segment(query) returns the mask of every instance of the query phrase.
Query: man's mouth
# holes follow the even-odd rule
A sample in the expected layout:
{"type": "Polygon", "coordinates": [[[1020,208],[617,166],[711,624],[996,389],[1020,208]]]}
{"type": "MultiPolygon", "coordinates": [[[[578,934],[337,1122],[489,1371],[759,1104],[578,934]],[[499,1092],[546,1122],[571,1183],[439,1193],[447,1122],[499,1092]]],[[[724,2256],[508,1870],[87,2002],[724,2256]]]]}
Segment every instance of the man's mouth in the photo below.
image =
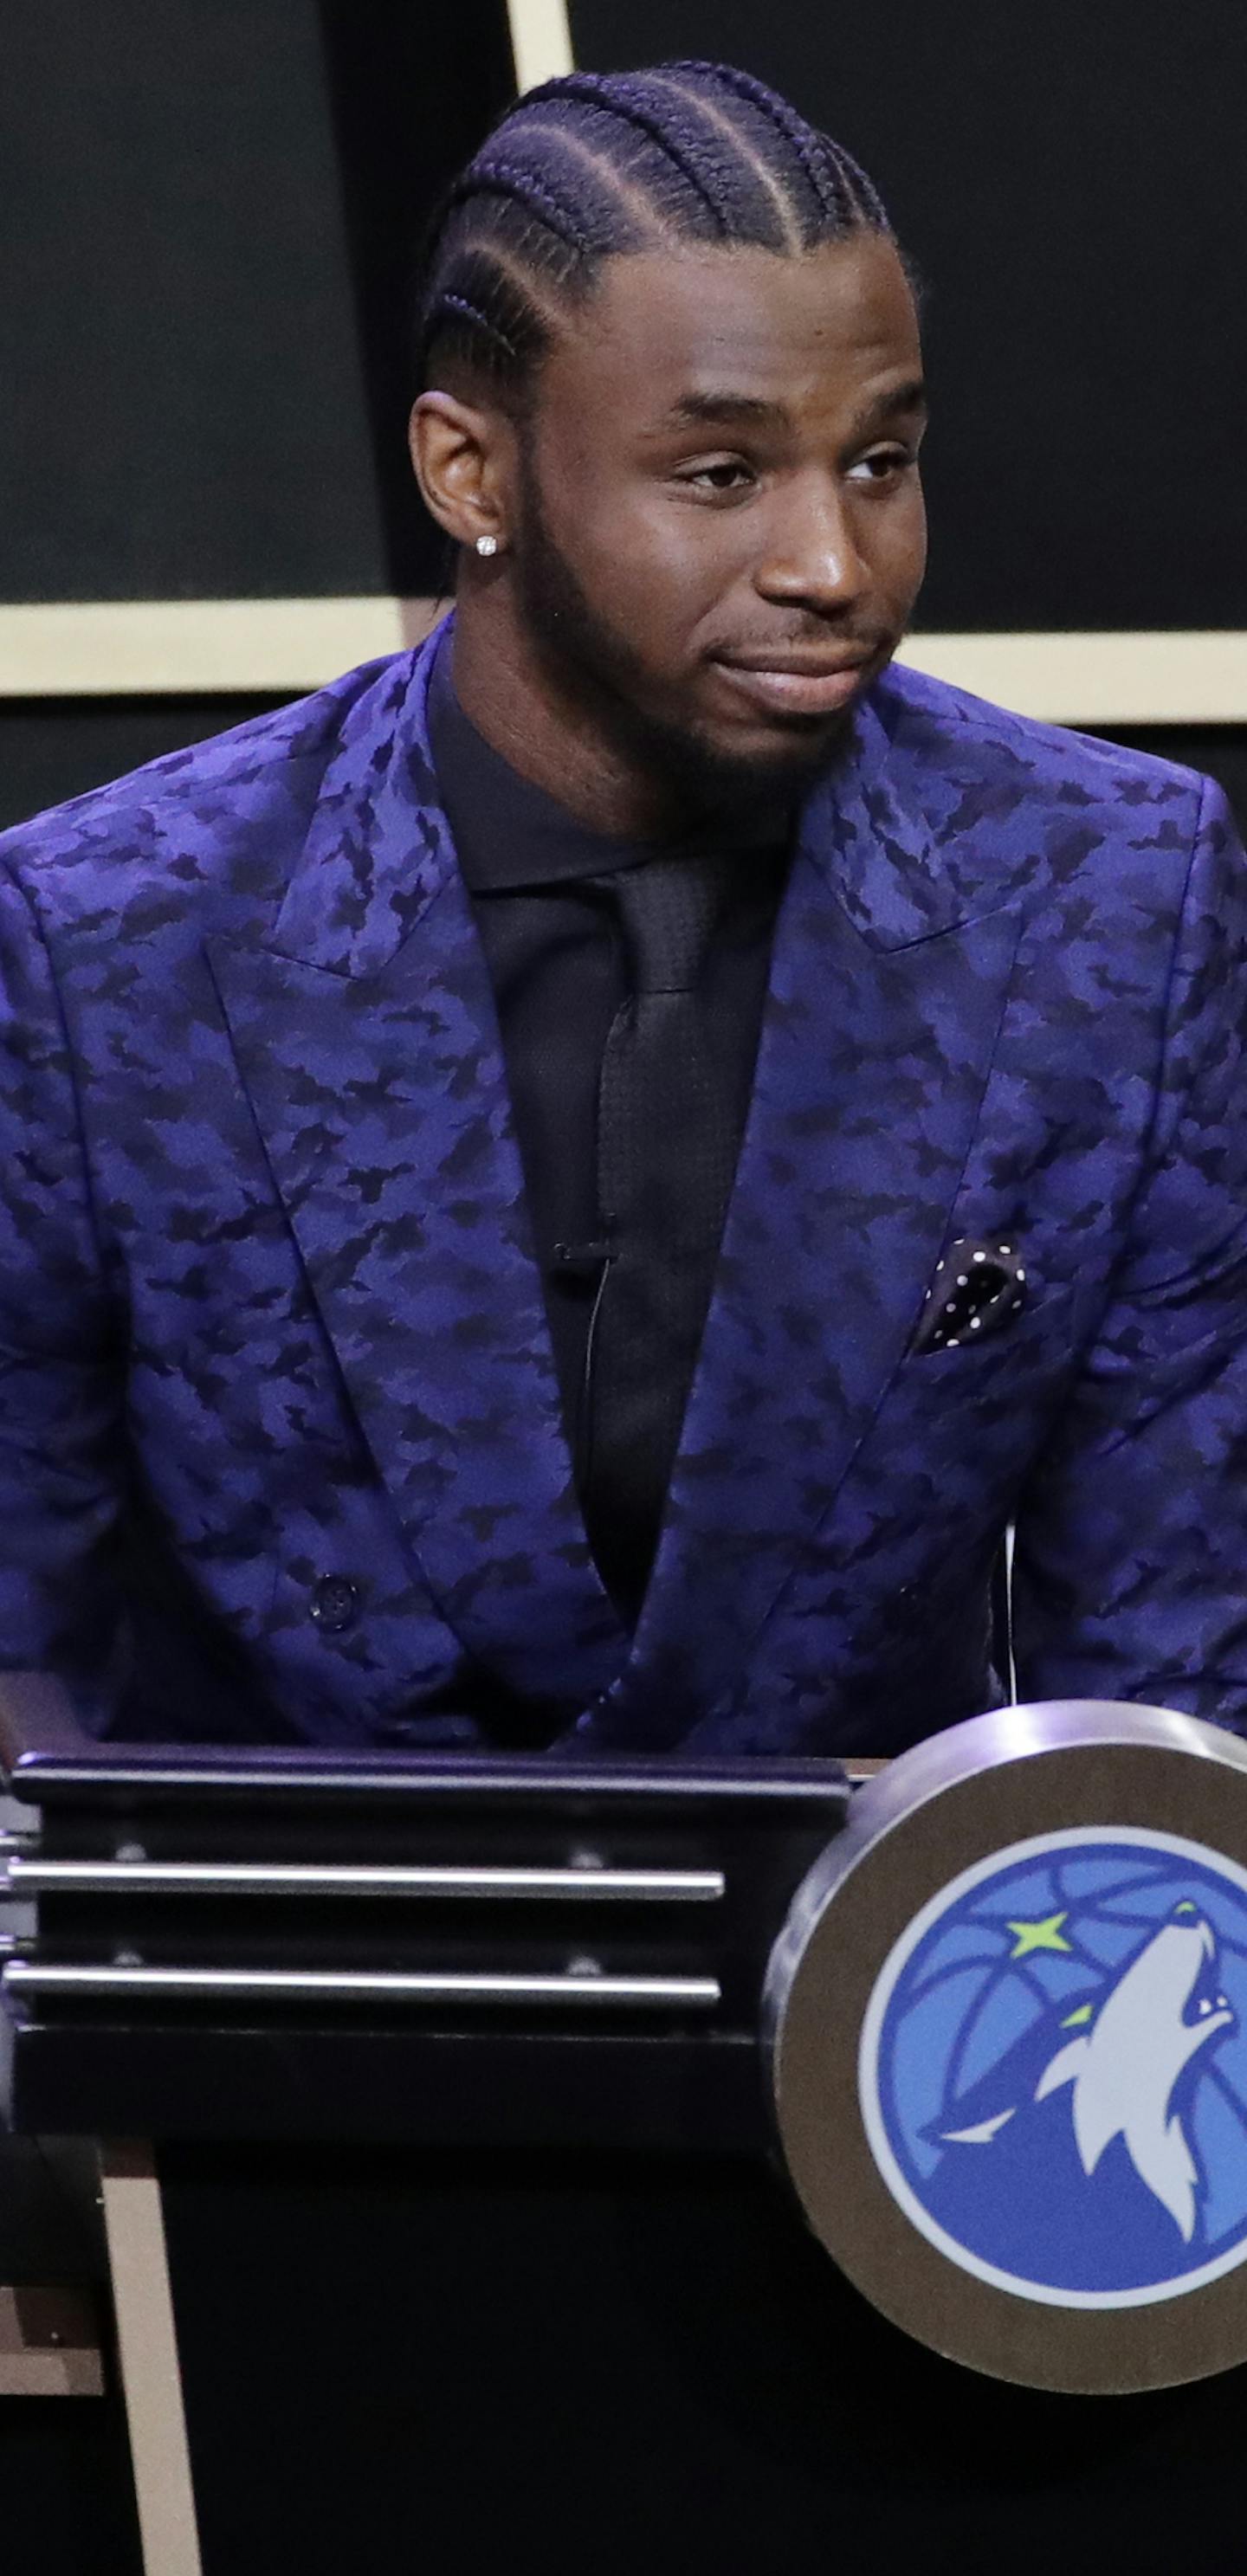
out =
{"type": "Polygon", "coordinates": [[[775,649],[716,658],[716,667],[725,674],[731,686],[761,712],[799,717],[818,717],[844,710],[860,691],[875,658],[871,653],[835,657],[775,649]]]}

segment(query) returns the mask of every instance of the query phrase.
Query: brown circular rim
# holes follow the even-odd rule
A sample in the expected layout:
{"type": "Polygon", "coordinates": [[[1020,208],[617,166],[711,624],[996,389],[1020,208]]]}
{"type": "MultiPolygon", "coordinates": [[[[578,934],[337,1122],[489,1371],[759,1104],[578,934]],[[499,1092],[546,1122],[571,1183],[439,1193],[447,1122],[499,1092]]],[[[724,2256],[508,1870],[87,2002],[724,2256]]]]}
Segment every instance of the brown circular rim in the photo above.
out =
{"type": "MultiPolygon", "coordinates": [[[[1247,1772],[1237,1762],[1207,1761],[1151,1742],[1061,1744],[1000,1762],[938,1790],[870,1842],[814,1913],[774,2025],[773,2067],[776,2113],[784,2159],[812,2230],[862,2292],[903,2330],[969,2368],[1019,2384],[1077,2393],[1121,2393],[1174,2385],[1222,2371],[1247,2358],[1247,2262],[1201,2287],[1147,2305],[1091,2310],[1030,2301],[962,2271],[910,2222],[875,2165],[858,2102],[858,2055],[862,2023],[882,1964],[921,1908],[969,1867],[1028,1837],[1069,1828],[1142,1828],[1190,1839],[1247,1871],[1247,1772]]],[[[860,1822],[871,1793],[858,1792],[860,1822]]]]}

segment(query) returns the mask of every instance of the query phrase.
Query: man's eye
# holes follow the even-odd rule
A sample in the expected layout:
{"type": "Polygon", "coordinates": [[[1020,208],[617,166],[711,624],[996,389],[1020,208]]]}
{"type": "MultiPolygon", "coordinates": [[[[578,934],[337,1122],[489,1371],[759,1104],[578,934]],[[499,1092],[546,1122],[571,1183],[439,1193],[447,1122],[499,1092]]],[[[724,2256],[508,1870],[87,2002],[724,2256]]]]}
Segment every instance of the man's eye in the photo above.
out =
{"type": "Polygon", "coordinates": [[[898,448],[888,448],[874,451],[856,461],[849,471],[849,479],[872,483],[880,483],[894,478],[917,461],[913,450],[898,448]]]}
{"type": "Polygon", "coordinates": [[[681,479],[695,488],[723,492],[747,487],[754,479],[752,471],[741,459],[721,459],[691,468],[684,473],[681,479]]]}

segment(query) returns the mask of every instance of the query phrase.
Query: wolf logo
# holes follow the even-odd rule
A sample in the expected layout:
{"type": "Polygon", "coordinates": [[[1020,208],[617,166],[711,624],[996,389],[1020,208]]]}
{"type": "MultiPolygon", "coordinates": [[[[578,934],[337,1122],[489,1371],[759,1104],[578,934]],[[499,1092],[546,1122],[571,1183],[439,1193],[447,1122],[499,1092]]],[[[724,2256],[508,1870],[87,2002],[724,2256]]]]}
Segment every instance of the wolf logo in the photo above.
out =
{"type": "MultiPolygon", "coordinates": [[[[1120,2137],[1139,2180],[1169,2216],[1187,2245],[1194,2237],[1200,2176],[1172,2096],[1185,2069],[1236,2021],[1225,1995],[1205,1990],[1216,1975],[1216,1941],[1209,1923],[1187,1899],[1128,1964],[1097,2011],[1087,2005],[1065,2022],[1087,2016],[1089,2029],[1061,2046],[1043,2067],[1028,2098],[1039,2105],[1069,2085],[1074,2140],[1084,2176],[1091,2179],[1111,2142],[1120,2137]]],[[[1025,2105],[1013,2103],[967,2125],[934,2131],[942,2145],[990,2147],[1025,2105]]]]}
{"type": "Polygon", "coordinates": [[[1169,2109],[1177,2079],[1192,2059],[1235,2020],[1224,1996],[1200,1998],[1194,2022],[1184,2016],[1207,1962],[1215,1966],[1215,1939],[1203,1917],[1188,1925],[1171,1921],[1148,1943],[1108,1996],[1090,2032],[1062,2047],[1043,2074],[1034,2098],[1041,2100],[1061,2086],[1071,2083],[1074,2132],[1084,2171],[1091,2176],[1110,2141],[1120,2133],[1138,2175],[1173,2218],[1185,2243],[1190,2243],[1195,2229],[1197,2170],[1179,2117],[1169,2109]]]}

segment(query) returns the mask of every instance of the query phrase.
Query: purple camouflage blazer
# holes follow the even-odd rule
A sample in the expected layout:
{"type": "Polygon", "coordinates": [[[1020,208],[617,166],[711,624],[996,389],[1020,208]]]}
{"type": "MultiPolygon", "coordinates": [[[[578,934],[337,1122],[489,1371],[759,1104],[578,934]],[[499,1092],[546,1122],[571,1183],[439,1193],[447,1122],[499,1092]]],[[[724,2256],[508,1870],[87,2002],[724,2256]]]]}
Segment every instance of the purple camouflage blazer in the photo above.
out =
{"type": "Polygon", "coordinates": [[[0,842],[0,1661],[62,1673],[99,1729],[422,1745],[519,1743],[711,1753],[889,1752],[990,1702],[986,1592],[1004,1524],[1016,1519],[1016,1637],[1022,1695],[1120,1695],[1247,1721],[1247,878],[1219,793],[1184,770],[1027,722],[896,668],[873,689],[847,754],[810,797],[779,926],[750,1118],[653,1580],[635,1636],[625,1636],[596,1576],[577,1511],[487,976],[440,805],[423,728],[428,649],[381,664],[51,813],[0,842]],[[1005,1330],[918,1353],[910,1345],[941,1250],[961,1237],[1000,1239],[1026,1253],[1030,1298],[1005,1330]]]}

